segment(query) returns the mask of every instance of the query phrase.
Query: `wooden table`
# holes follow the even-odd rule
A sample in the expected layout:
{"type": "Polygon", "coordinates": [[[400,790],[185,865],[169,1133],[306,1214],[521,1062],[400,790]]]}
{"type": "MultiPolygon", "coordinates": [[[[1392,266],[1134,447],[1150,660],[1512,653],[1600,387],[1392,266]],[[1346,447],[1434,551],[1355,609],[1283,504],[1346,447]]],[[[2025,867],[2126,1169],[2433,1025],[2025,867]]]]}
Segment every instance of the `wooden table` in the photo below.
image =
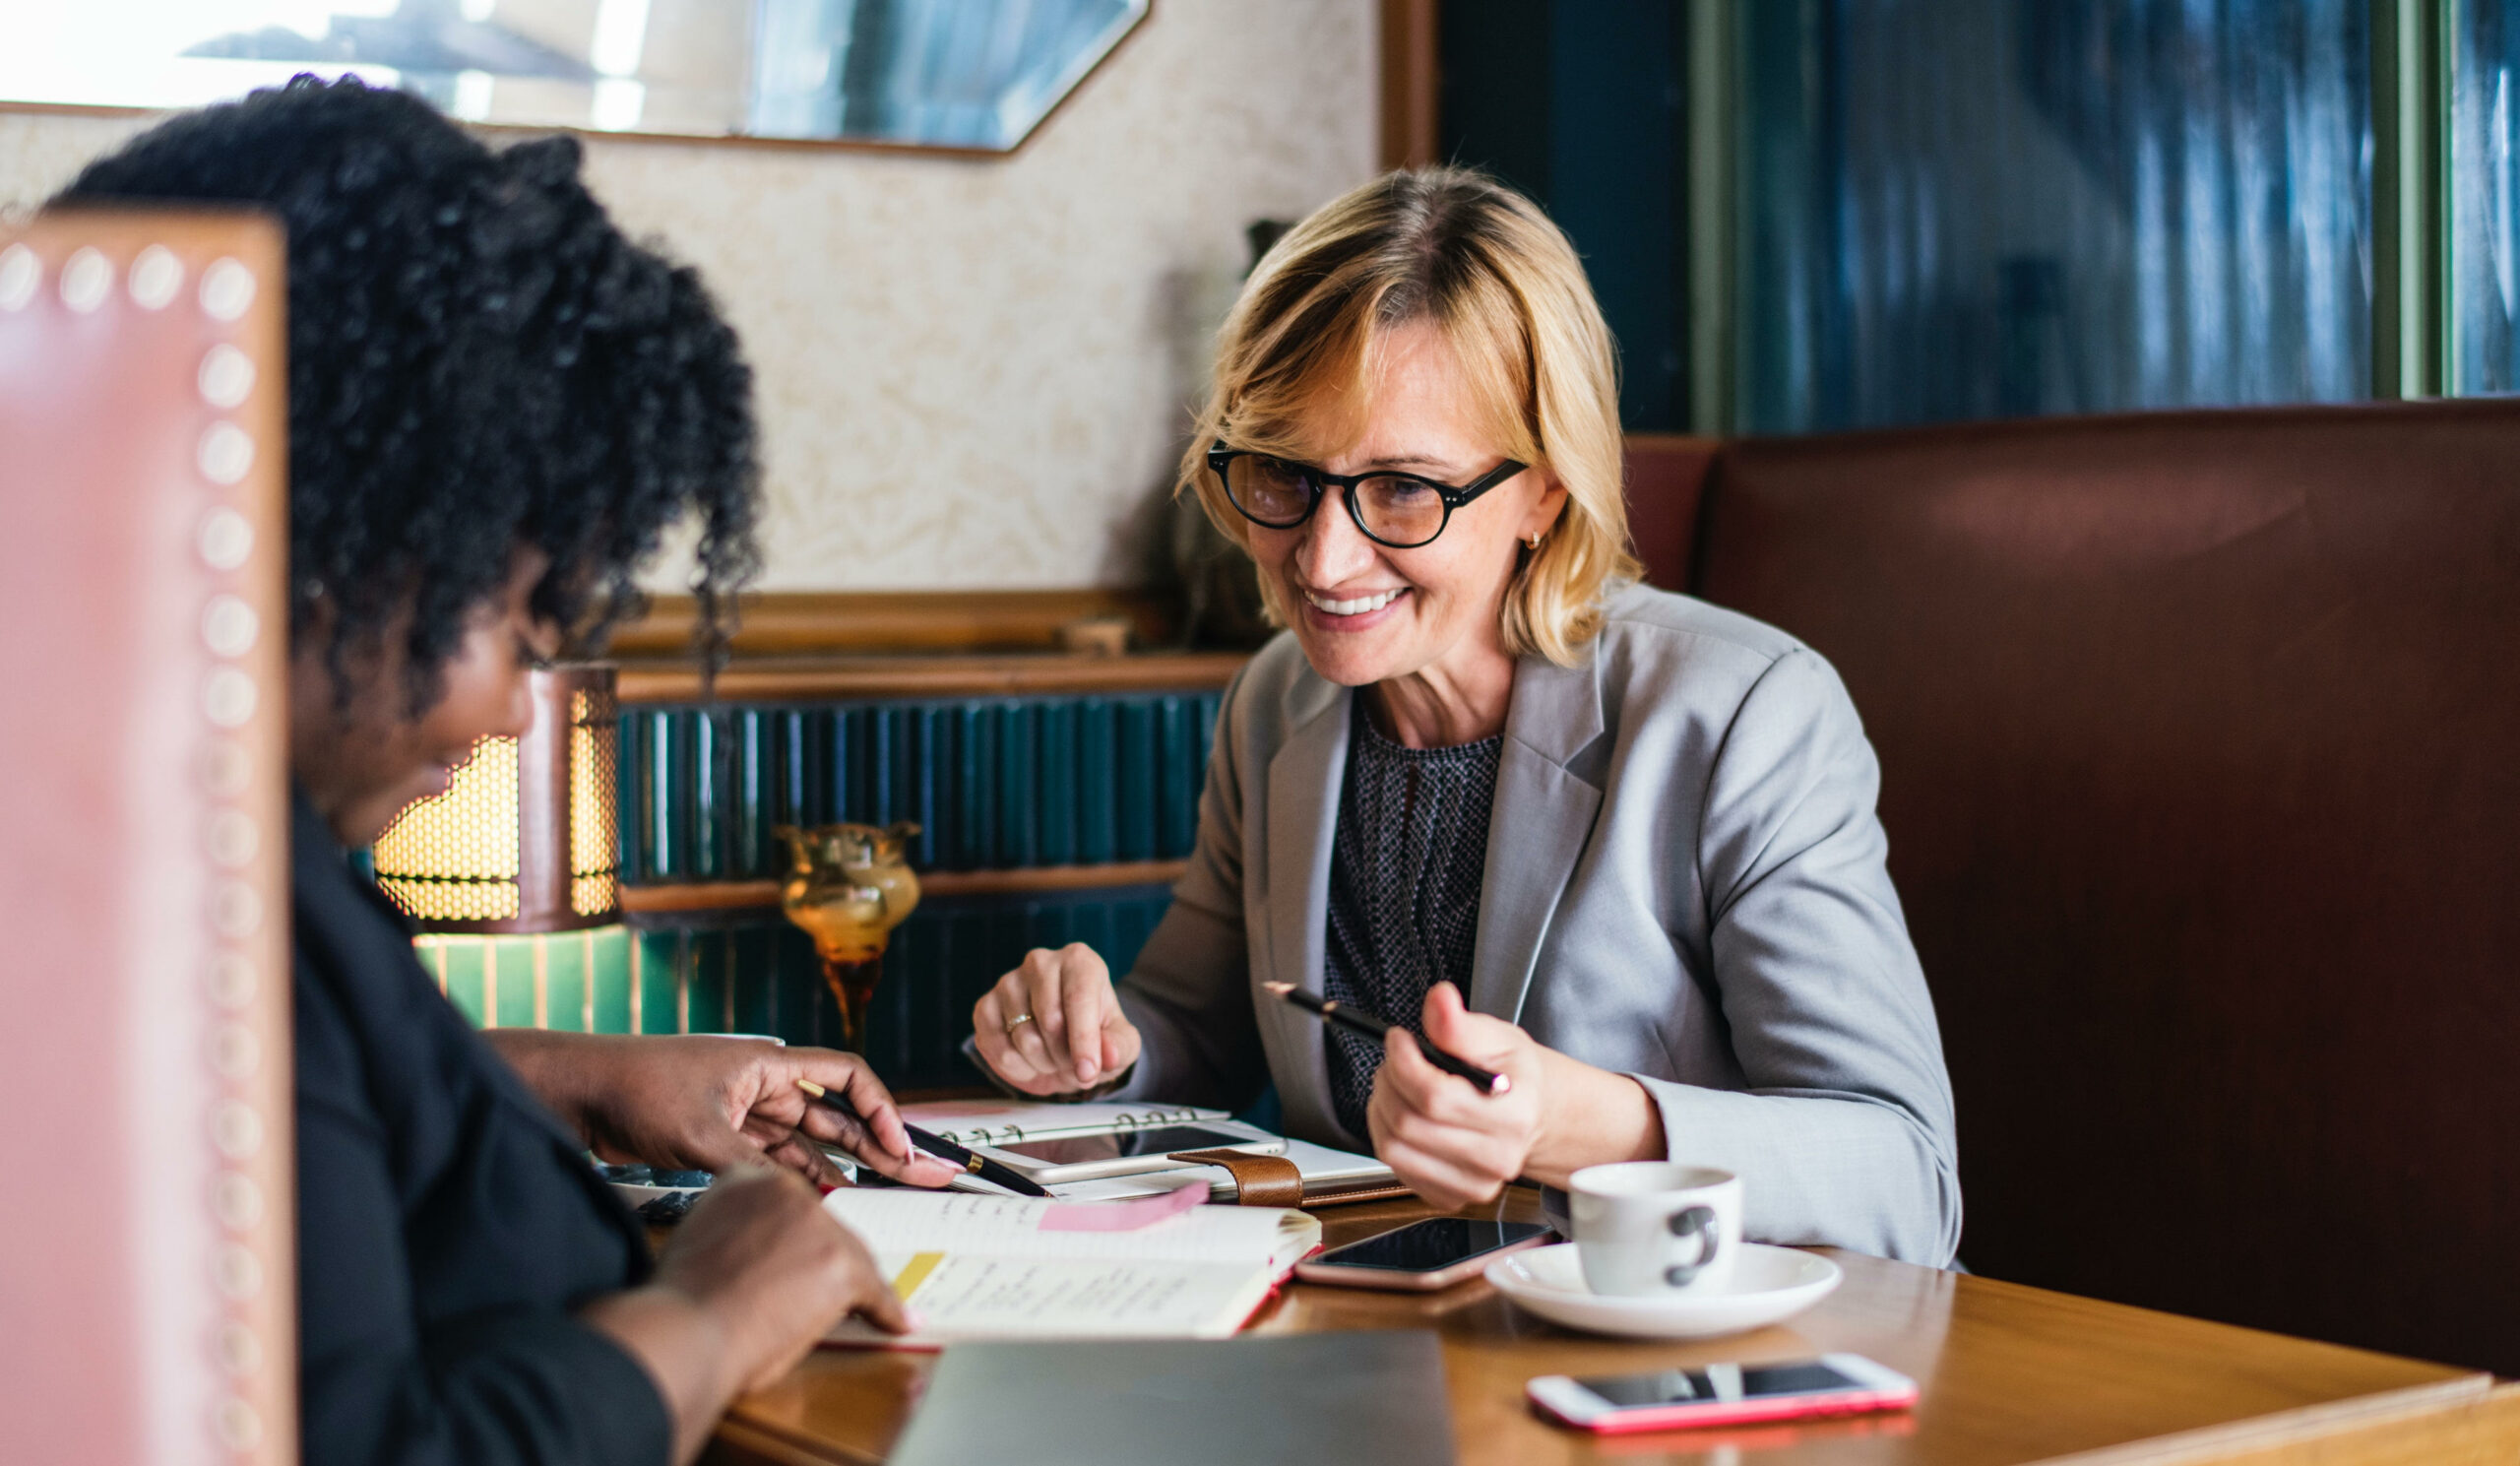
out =
{"type": "MultiPolygon", "coordinates": [[[[2500,1390],[2483,1373],[2224,1325],[1833,1250],[1848,1277],[1826,1302],[1786,1324],[1700,1344],[1616,1341],[1571,1332],[1520,1311],[1480,1280],[1425,1296],[1292,1284],[1253,1320],[1250,1333],[1427,1326],[1442,1338],[1459,1457],[1465,1466],[1590,1461],[1736,1463],[1755,1453],[1762,1466],[1856,1462],[1980,1466],[2069,1459],[2077,1466],[2200,1462],[2454,1466],[2520,1461],[2520,1385],[2500,1390]],[[1788,1359],[1840,1350],[1864,1354],[1920,1380],[1923,1394],[1914,1412],[1833,1422],[1596,1437],[1547,1424],[1525,1406],[1523,1383],[1538,1373],[1622,1373],[1718,1362],[1788,1359]]],[[[803,1466],[879,1461],[900,1434],[934,1356],[824,1349],[777,1386],[738,1402],[707,1459],[803,1466]]],[[[1326,1240],[1332,1246],[1429,1214],[1413,1200],[1323,1210],[1326,1240]]],[[[1508,1214],[1537,1217],[1537,1196],[1519,1191],[1508,1214]]]]}

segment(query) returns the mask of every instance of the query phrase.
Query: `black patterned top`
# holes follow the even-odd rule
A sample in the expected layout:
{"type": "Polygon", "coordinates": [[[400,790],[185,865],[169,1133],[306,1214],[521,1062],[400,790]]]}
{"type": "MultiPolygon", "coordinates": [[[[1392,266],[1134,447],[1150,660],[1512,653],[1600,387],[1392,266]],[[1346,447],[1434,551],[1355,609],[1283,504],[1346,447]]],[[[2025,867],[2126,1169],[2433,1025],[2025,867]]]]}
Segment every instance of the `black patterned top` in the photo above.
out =
{"type": "MultiPolygon", "coordinates": [[[[1352,731],[1330,871],[1324,994],[1418,1030],[1424,996],[1435,982],[1451,981],[1468,993],[1480,899],[1493,791],[1501,752],[1501,735],[1449,747],[1413,749],[1393,741],[1374,729],[1360,693],[1354,697],[1352,731]]],[[[1359,1035],[1325,1024],[1329,1079],[1337,1119],[1359,1141],[1367,1137],[1366,1108],[1384,1050],[1359,1035]]]]}

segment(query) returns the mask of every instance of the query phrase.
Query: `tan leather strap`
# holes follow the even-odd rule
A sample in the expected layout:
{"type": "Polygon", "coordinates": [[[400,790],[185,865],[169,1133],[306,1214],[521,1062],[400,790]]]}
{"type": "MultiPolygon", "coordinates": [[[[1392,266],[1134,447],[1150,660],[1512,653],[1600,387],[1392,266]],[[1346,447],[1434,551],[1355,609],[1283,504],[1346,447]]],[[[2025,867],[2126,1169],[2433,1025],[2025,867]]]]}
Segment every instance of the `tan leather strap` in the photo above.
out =
{"type": "Polygon", "coordinates": [[[1223,1168],[1234,1177],[1237,1186],[1237,1205],[1297,1207],[1303,1204],[1303,1185],[1300,1170],[1283,1156],[1259,1154],[1230,1147],[1170,1153],[1168,1159],[1223,1168]]]}
{"type": "Polygon", "coordinates": [[[1410,1189],[1394,1180],[1367,1180],[1329,1183],[1323,1190],[1306,1191],[1299,1170],[1286,1158],[1228,1148],[1171,1153],[1169,1159],[1219,1166],[1236,1178],[1237,1190],[1236,1203],[1244,1205],[1319,1208],[1350,1203],[1411,1196],[1410,1189]]]}

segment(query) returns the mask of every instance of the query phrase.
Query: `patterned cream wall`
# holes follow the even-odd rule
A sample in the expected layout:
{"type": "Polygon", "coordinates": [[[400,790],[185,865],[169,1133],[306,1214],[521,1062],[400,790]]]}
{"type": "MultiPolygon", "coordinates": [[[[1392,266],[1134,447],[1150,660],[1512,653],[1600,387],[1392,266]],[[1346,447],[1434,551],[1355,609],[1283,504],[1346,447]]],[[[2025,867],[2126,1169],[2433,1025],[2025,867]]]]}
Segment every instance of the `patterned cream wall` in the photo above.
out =
{"type": "MultiPolygon", "coordinates": [[[[1374,165],[1376,47],[1374,0],[1156,0],[1153,15],[1013,157],[986,160],[799,149],[613,140],[589,144],[589,177],[625,225],[701,268],[744,337],[758,375],[769,492],[764,590],[1108,587],[1141,579],[1155,496],[1167,482],[1209,346],[1245,264],[1244,225],[1257,217],[1294,218],[1369,175],[1374,165]]],[[[32,204],[144,121],[0,112],[0,205],[32,204]]],[[[661,590],[679,579],[669,564],[651,577],[661,590]]]]}

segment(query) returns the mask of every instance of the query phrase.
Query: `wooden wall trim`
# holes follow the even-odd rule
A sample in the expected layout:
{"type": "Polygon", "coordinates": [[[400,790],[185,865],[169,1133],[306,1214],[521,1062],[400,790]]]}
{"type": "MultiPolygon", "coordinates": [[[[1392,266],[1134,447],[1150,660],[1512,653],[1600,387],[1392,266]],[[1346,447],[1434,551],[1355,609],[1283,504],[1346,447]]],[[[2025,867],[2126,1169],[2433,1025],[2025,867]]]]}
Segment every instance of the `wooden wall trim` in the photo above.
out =
{"type": "MultiPolygon", "coordinates": [[[[1248,660],[1245,653],[1231,652],[1099,657],[1055,655],[864,656],[735,661],[716,677],[714,698],[727,702],[808,701],[897,697],[977,697],[1215,689],[1225,686],[1248,660]]],[[[697,702],[703,697],[700,670],[689,661],[625,661],[619,665],[617,696],[623,706],[697,702]]]]}
{"type": "Polygon", "coordinates": [[[1385,168],[1425,166],[1439,160],[1439,99],[1438,0],[1382,0],[1380,18],[1380,160],[1385,168]]]}
{"type": "MultiPolygon", "coordinates": [[[[731,650],[736,658],[900,652],[1040,651],[1061,647],[1061,628],[1077,622],[1114,618],[1128,621],[1141,644],[1161,645],[1171,633],[1166,598],[1141,590],[1087,589],[1066,590],[766,593],[744,595],[731,650]]],[[[610,653],[621,660],[688,658],[697,605],[689,595],[655,596],[646,615],[615,630],[610,653]]]]}
{"type": "MultiPolygon", "coordinates": [[[[1186,860],[966,871],[930,870],[918,872],[921,895],[936,897],[1026,894],[1176,883],[1186,871],[1186,860]]],[[[619,892],[622,911],[633,920],[704,912],[724,912],[779,908],[783,881],[773,879],[624,885],[619,892]]]]}

